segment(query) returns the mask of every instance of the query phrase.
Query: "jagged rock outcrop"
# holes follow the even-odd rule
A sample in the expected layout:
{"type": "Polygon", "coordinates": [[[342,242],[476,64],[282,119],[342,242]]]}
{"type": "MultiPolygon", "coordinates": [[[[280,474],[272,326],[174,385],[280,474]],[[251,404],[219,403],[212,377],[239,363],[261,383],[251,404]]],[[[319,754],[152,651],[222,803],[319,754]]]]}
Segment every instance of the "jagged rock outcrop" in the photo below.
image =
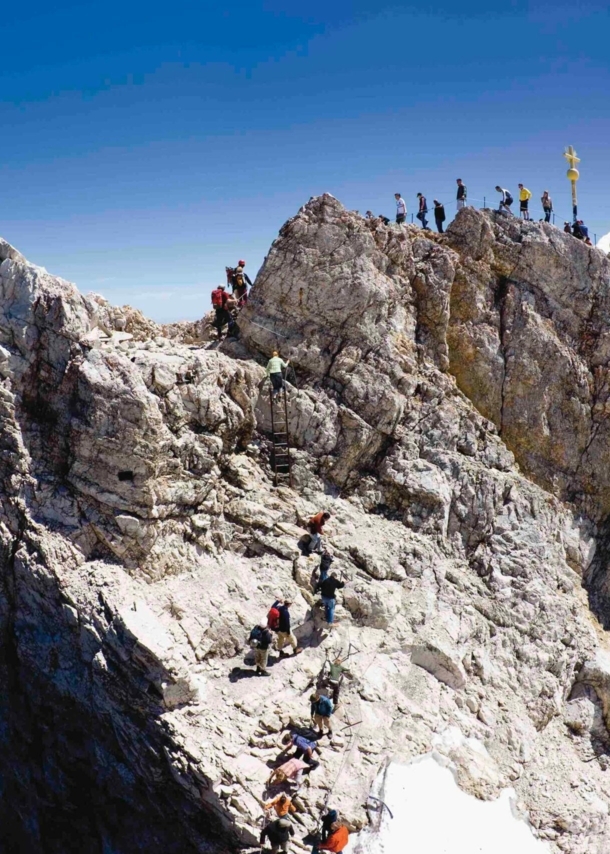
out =
{"type": "Polygon", "coordinates": [[[241,341],[197,347],[197,328],[159,328],[134,311],[118,310],[29,264],[7,244],[0,243],[0,373],[2,510],[0,774],[5,781],[0,814],[13,833],[4,850],[69,852],[77,834],[79,852],[221,851],[256,842],[264,787],[284,726],[308,722],[308,691],[327,656],[355,648],[332,739],[322,750],[321,765],[299,794],[302,837],[329,796],[355,830],[367,820],[363,804],[372,781],[391,756],[407,760],[435,747],[457,764],[460,786],[486,799],[513,785],[538,835],[566,854],[601,854],[608,849],[610,671],[605,636],[589,609],[583,578],[603,608],[606,500],[603,401],[603,324],[608,262],[602,255],[551,228],[466,209],[444,236],[364,220],[325,195],[310,202],[280,231],[240,319],[241,341]],[[293,487],[273,488],[268,459],[269,405],[262,364],[277,345],[294,366],[297,383],[288,390],[289,429],[294,446],[293,487]],[[322,506],[332,513],[327,542],[347,580],[333,635],[326,634],[310,581],[317,561],[301,557],[296,545],[307,517],[322,506]],[[278,595],[290,596],[303,654],[273,663],[269,679],[248,679],[246,635],[278,595]],[[487,751],[471,752],[469,738],[483,742],[487,751]],[[442,737],[458,729],[464,739],[442,737]]]}

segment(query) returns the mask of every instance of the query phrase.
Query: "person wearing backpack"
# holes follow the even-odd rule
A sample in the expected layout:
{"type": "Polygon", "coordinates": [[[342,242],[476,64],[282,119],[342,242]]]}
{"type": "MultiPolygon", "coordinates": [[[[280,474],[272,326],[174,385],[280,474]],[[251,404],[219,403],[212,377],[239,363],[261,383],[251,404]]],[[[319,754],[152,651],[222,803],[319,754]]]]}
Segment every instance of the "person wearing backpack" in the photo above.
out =
{"type": "Polygon", "coordinates": [[[271,359],[269,359],[266,369],[266,374],[270,379],[273,389],[273,396],[274,398],[279,395],[284,387],[284,379],[282,373],[282,369],[286,369],[290,363],[289,361],[284,361],[279,355],[278,351],[274,349],[271,359]]]}
{"type": "Polygon", "coordinates": [[[328,576],[331,566],[334,561],[334,557],[326,550],[322,552],[319,568],[319,576],[314,588],[314,593],[318,592],[321,584],[328,576]]]}
{"type": "Polygon", "coordinates": [[[428,211],[426,198],[421,192],[417,193],[417,197],[419,201],[418,206],[418,212],[415,217],[420,220],[423,229],[427,228],[428,222],[426,215],[428,211]]]}
{"type": "Polygon", "coordinates": [[[334,710],[333,704],[330,698],[323,695],[316,691],[311,700],[311,715],[314,725],[317,726],[321,737],[324,733],[324,728],[326,728],[328,735],[332,737],[332,731],[330,718],[334,710]]]}
{"type": "Polygon", "coordinates": [[[285,654],[281,651],[288,644],[292,646],[295,656],[303,650],[298,646],[298,642],[291,628],[291,618],[289,608],[292,603],[290,599],[276,600],[272,606],[272,610],[277,610],[279,614],[279,618],[277,626],[277,634],[276,647],[281,656],[285,654]]]}
{"type": "Polygon", "coordinates": [[[434,200],[434,214],[437,230],[439,233],[443,233],[443,223],[446,218],[445,210],[443,205],[439,200],[434,200]]]}
{"type": "Polygon", "coordinates": [[[294,828],[290,820],[286,816],[275,820],[266,826],[261,833],[260,838],[260,845],[263,846],[267,838],[271,846],[272,854],[278,854],[279,851],[287,852],[290,839],[294,834],[294,828]]]}
{"type": "Polygon", "coordinates": [[[220,339],[223,327],[228,324],[231,328],[231,317],[228,309],[231,303],[231,299],[225,290],[225,285],[221,284],[211,292],[211,297],[212,305],[215,310],[215,318],[212,325],[217,329],[218,337],[220,339]]]}
{"type": "Polygon", "coordinates": [[[259,624],[252,629],[249,638],[249,645],[254,649],[256,673],[259,676],[269,676],[270,674],[267,668],[269,651],[273,641],[273,637],[270,631],[265,624],[259,624]]]}
{"type": "Polygon", "coordinates": [[[513,198],[509,191],[497,185],[495,189],[502,194],[499,206],[499,211],[503,211],[507,213],[511,214],[510,206],[511,206],[513,202],[513,198]]]}
{"type": "Polygon", "coordinates": [[[336,590],[345,587],[345,582],[339,580],[335,573],[331,573],[324,581],[320,583],[319,588],[325,609],[326,622],[331,626],[334,624],[334,615],[336,604],[336,590]]]}

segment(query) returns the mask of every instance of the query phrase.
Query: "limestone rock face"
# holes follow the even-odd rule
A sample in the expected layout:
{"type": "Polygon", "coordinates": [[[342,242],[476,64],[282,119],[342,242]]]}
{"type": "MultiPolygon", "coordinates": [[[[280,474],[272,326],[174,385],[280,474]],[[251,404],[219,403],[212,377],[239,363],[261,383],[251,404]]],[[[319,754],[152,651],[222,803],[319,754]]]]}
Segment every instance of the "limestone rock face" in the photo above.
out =
{"type": "Polygon", "coordinates": [[[0,820],[9,830],[5,850],[66,854],[78,837],[80,852],[220,852],[257,844],[266,782],[286,727],[309,725],[309,694],[326,659],[350,655],[331,737],[322,739],[320,764],[297,794],[297,849],[325,803],[338,808],[353,830],[367,823],[366,794],[390,758],[404,761],[433,750],[451,760],[461,787],[486,800],[513,786],[534,830],[558,854],[603,854],[609,850],[610,650],[587,596],[602,613],[605,602],[605,304],[609,269],[606,257],[545,225],[520,223],[489,212],[462,210],[446,236],[364,220],[328,195],[310,201],[279,233],[239,321],[241,341],[208,342],[207,323],[160,328],[130,308],[117,309],[32,265],[0,241],[0,566],[0,679],[0,820]],[[270,408],[263,364],[276,346],[292,364],[286,409],[293,452],[293,484],[273,488],[269,459],[270,408]],[[338,625],[329,633],[312,582],[319,558],[303,557],[296,546],[309,516],[323,507],[332,513],[325,542],[346,585],[338,594],[338,625]],[[254,678],[247,636],[277,598],[288,598],[302,654],[282,659],[272,651],[269,677],[254,678]]]}

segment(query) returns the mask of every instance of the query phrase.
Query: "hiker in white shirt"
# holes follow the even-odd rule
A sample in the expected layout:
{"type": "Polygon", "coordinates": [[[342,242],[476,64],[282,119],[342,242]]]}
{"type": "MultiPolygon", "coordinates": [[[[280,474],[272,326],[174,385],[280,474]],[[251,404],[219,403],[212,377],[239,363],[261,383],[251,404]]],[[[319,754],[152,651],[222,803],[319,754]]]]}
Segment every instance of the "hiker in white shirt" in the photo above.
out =
{"type": "Polygon", "coordinates": [[[395,193],[395,196],[397,208],[396,219],[396,223],[404,223],[406,219],[406,212],[407,214],[406,204],[400,193],[395,193]]]}

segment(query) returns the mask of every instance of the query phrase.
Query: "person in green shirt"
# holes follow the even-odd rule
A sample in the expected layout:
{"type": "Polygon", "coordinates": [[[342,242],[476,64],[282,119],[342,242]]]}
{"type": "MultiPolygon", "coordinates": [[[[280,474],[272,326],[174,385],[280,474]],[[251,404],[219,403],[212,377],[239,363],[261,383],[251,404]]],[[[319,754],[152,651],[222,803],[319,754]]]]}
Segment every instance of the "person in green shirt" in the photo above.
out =
{"type": "Polygon", "coordinates": [[[289,362],[280,358],[278,351],[273,351],[272,357],[268,362],[266,369],[266,375],[270,378],[273,389],[273,396],[276,397],[282,390],[284,386],[284,381],[282,373],[282,370],[288,368],[289,362]]]}

